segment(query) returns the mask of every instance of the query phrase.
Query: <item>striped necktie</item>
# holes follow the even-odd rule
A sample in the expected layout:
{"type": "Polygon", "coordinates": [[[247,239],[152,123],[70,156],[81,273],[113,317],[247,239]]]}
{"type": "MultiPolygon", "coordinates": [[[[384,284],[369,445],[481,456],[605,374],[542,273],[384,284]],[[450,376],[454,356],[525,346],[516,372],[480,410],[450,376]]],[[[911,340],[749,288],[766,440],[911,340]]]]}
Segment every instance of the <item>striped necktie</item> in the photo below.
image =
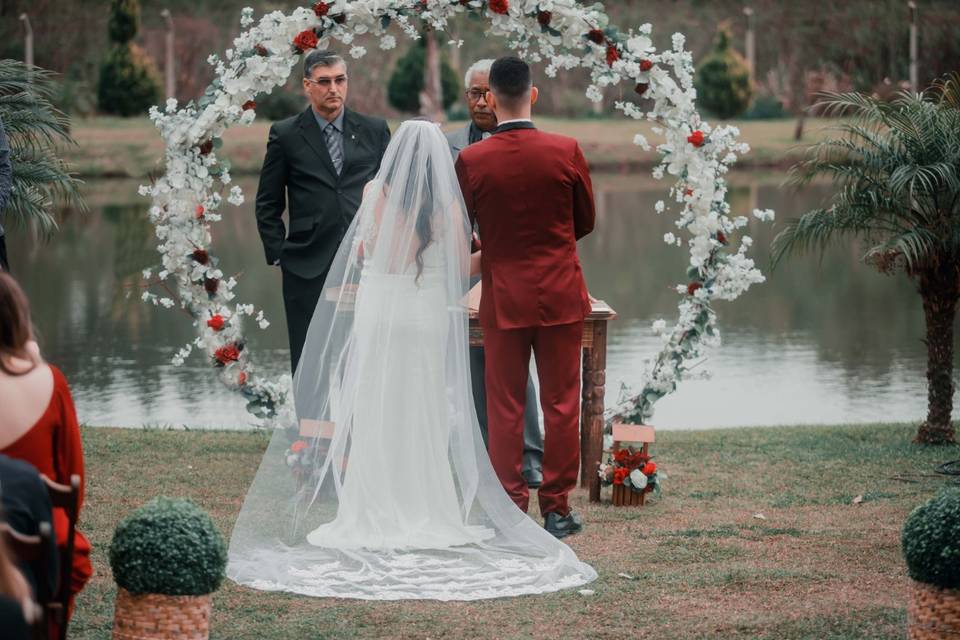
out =
{"type": "Polygon", "coordinates": [[[342,140],[341,134],[331,122],[325,127],[324,132],[328,149],[330,156],[338,175],[341,173],[343,161],[342,140]]]}

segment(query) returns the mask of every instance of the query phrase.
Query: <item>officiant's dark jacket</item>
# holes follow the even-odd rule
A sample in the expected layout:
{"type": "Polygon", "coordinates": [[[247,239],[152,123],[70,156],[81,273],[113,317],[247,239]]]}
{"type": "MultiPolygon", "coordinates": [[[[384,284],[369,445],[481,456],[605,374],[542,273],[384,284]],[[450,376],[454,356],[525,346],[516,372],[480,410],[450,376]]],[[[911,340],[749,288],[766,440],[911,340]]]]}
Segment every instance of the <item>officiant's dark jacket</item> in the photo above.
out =
{"type": "Polygon", "coordinates": [[[343,164],[339,176],[331,159],[325,136],[312,109],[308,108],[299,115],[274,123],[270,131],[256,199],[257,224],[268,264],[279,264],[283,274],[283,294],[291,356],[291,368],[296,370],[311,320],[331,264],[362,199],[363,188],[377,173],[390,137],[389,127],[383,119],[363,115],[345,108],[343,116],[343,164]],[[290,226],[285,227],[282,214],[286,208],[290,226]]]}
{"type": "Polygon", "coordinates": [[[325,138],[312,110],[309,106],[302,114],[275,123],[271,127],[256,199],[256,217],[268,264],[279,262],[283,269],[303,278],[316,278],[326,274],[342,239],[360,204],[364,185],[375,176],[390,138],[389,128],[383,119],[363,115],[345,108],[343,129],[343,168],[339,177],[329,154],[325,138]],[[289,215],[289,230],[285,228],[281,215],[286,207],[289,215]]]}

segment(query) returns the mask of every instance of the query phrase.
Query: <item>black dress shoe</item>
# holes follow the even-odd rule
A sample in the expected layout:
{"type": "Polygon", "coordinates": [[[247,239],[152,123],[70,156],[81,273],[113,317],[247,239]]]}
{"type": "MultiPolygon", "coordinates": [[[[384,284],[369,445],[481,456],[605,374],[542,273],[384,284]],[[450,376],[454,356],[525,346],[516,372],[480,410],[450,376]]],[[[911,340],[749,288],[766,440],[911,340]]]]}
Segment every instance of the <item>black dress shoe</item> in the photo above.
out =
{"type": "Polygon", "coordinates": [[[542,472],[534,470],[530,470],[523,473],[524,478],[529,489],[538,489],[542,484],[542,472]]]}
{"type": "Polygon", "coordinates": [[[558,513],[552,512],[545,514],[545,529],[556,538],[560,539],[577,533],[581,531],[583,527],[580,516],[572,511],[566,516],[562,516],[558,513]]]}

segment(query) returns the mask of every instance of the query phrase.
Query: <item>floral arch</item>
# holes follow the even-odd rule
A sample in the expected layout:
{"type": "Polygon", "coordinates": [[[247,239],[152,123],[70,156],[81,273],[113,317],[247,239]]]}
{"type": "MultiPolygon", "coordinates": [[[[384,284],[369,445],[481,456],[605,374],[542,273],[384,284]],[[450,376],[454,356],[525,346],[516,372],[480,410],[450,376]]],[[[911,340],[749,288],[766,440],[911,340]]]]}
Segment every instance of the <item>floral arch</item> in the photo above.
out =
{"type": "MultiPolygon", "coordinates": [[[[339,0],[298,8],[288,14],[276,10],[255,21],[252,8],[242,10],[241,26],[246,29],[223,56],[209,56],[217,75],[201,98],[178,109],[177,100],[168,100],[164,110],[154,107],[150,114],[165,141],[166,172],[151,185],[140,187],[141,194],[152,198],[149,216],[156,229],[163,267],[143,272],[148,287],[161,286],[167,295],[143,291],[143,301],[167,308],[181,307],[193,317],[198,337],[178,351],[172,362],[179,365],[197,348],[209,358],[223,382],[247,398],[249,411],[269,425],[289,412],[289,375],[273,380],[259,373],[244,342],[242,320],[247,315],[265,329],[269,323],[253,305],[234,302],[234,278],[225,279],[209,249],[212,223],[219,222],[224,190],[229,204],[240,205],[244,198],[239,186],[231,186],[229,161],[218,156],[222,135],[232,124],[250,125],[255,117],[254,96],[284,84],[306,50],[336,42],[348,47],[352,58],[362,58],[368,51],[354,42],[359,35],[375,36],[384,50],[396,46],[395,30],[416,40],[423,25],[441,30],[459,14],[472,13],[489,20],[488,34],[507,38],[509,47],[526,60],[545,63],[548,77],[564,69],[587,68],[591,78],[585,97],[597,103],[605,86],[627,83],[633,94],[646,100],[643,106],[628,99],[614,104],[627,118],[652,120],[663,140],[656,148],[663,158],[653,171],[654,178],[672,177],[669,198],[676,204],[678,233],[685,234],[690,260],[684,283],[676,285],[680,312],[674,327],[659,319],[652,330],[663,338],[663,348],[646,366],[643,389],[622,399],[614,413],[633,423],[647,421],[657,400],[674,390],[706,348],[720,344],[712,300],[734,300],[764,278],[746,253],[752,241],[744,235],[735,249],[731,244],[734,232],[748,223],[745,217],[730,218],[724,174],[748,146],[737,141],[738,129],[728,126],[711,127],[696,111],[692,59],[682,34],[673,34],[671,50],[655,51],[649,23],[625,32],[610,24],[601,4],[584,6],[573,0],[339,0]]],[[[685,239],[668,232],[663,241],[682,248],[685,239]]],[[[633,142],[646,150],[651,146],[639,133],[633,142]]],[[[772,219],[773,211],[753,211],[760,219],[772,219]]],[[[661,214],[668,206],[659,200],[655,210],[661,214]]]]}

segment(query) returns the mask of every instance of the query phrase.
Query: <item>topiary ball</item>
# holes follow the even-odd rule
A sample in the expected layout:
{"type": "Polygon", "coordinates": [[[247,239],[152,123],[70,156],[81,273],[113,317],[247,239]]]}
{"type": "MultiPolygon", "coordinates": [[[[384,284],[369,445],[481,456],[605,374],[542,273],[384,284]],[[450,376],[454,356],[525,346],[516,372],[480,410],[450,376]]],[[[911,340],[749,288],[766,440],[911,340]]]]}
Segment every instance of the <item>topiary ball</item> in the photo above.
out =
{"type": "Polygon", "coordinates": [[[960,489],[946,490],[913,510],[904,524],[901,540],[903,553],[910,577],[919,582],[950,589],[960,588],[960,489]]]}
{"type": "Polygon", "coordinates": [[[209,594],[217,590],[223,579],[227,556],[223,538],[208,515],[189,500],[158,497],[136,510],[117,526],[109,551],[109,560],[116,584],[134,594],[149,593],[175,596],[184,595],[192,596],[209,594]]]}

